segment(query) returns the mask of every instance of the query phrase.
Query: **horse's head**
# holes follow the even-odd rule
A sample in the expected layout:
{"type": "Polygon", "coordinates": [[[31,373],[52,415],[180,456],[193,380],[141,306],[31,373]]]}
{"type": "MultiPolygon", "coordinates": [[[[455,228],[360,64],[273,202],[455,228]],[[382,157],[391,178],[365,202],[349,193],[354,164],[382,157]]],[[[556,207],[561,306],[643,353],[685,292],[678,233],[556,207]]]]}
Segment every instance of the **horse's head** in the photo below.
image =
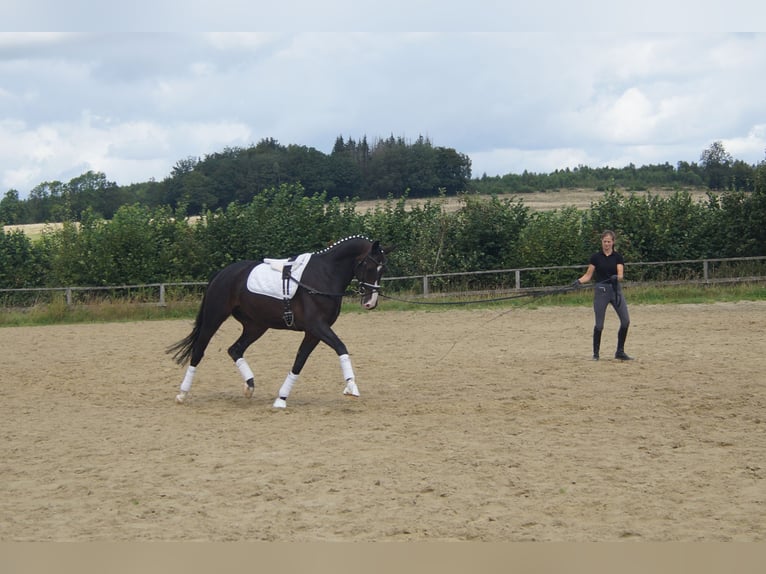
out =
{"type": "Polygon", "coordinates": [[[368,310],[374,309],[377,305],[381,278],[385,269],[386,259],[387,253],[393,250],[393,247],[381,247],[380,241],[373,241],[370,250],[363,256],[358,261],[355,272],[356,279],[358,280],[362,299],[361,303],[364,308],[368,310]]]}

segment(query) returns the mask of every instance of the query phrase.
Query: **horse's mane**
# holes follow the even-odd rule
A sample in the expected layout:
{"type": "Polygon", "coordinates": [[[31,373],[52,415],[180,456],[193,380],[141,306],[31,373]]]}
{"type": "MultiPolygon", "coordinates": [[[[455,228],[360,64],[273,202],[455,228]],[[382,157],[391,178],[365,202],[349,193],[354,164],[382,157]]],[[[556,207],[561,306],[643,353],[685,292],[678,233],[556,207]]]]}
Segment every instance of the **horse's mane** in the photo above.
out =
{"type": "Polygon", "coordinates": [[[320,254],[326,253],[334,249],[343,244],[352,240],[358,240],[360,239],[366,241],[371,242],[371,240],[365,236],[361,235],[352,235],[336,241],[329,246],[315,253],[320,254]]]}

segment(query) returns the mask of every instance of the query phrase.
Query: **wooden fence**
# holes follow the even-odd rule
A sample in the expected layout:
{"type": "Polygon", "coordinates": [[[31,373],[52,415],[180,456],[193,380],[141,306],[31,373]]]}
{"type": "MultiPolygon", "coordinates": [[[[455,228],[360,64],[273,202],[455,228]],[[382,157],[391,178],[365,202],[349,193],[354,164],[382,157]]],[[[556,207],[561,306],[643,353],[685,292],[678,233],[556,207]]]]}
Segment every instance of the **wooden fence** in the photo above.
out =
{"type": "MultiPolygon", "coordinates": [[[[383,278],[383,292],[402,292],[421,297],[468,294],[479,292],[505,293],[568,284],[583,272],[585,265],[567,266],[536,267],[422,275],[383,278]]],[[[753,257],[626,263],[627,286],[634,284],[701,284],[755,282],[766,281],[766,256],[753,257]]],[[[48,301],[57,293],[63,293],[68,306],[95,299],[129,301],[165,306],[170,291],[174,300],[180,291],[190,297],[204,289],[206,282],[166,282],[135,285],[107,286],[72,286],[64,287],[0,289],[0,307],[25,307],[48,301]]]]}

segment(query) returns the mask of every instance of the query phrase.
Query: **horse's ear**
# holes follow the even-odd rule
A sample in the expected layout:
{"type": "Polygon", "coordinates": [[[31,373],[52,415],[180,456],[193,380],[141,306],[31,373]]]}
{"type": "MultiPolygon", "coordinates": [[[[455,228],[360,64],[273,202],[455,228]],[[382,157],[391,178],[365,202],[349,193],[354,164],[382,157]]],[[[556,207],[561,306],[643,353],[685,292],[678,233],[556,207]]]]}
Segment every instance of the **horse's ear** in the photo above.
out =
{"type": "Polygon", "coordinates": [[[375,240],[372,245],[370,251],[372,253],[380,253],[387,254],[394,250],[394,246],[385,246],[381,247],[379,240],[375,240]]]}

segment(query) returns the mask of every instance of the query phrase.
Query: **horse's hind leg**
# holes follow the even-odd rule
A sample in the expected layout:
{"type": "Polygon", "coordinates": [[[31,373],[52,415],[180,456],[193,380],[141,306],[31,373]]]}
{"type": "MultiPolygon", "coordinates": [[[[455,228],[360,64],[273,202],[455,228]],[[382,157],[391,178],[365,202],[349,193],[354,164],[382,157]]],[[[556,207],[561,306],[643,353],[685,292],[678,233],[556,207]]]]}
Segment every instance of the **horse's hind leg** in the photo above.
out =
{"type": "Polygon", "coordinates": [[[236,365],[245,383],[243,391],[245,396],[249,398],[252,397],[254,390],[254,374],[243,355],[248,347],[265,333],[267,329],[266,327],[258,327],[246,326],[242,319],[235,314],[235,318],[243,322],[243,331],[241,335],[234,344],[229,347],[228,353],[236,365]]]}
{"type": "Polygon", "coordinates": [[[203,358],[205,351],[212,337],[228,316],[228,313],[214,309],[214,311],[204,307],[198,318],[199,324],[195,328],[192,334],[192,344],[190,352],[190,361],[183,380],[180,386],[180,391],[176,398],[176,402],[180,404],[185,401],[191,389],[196,372],[197,367],[203,358]]]}

